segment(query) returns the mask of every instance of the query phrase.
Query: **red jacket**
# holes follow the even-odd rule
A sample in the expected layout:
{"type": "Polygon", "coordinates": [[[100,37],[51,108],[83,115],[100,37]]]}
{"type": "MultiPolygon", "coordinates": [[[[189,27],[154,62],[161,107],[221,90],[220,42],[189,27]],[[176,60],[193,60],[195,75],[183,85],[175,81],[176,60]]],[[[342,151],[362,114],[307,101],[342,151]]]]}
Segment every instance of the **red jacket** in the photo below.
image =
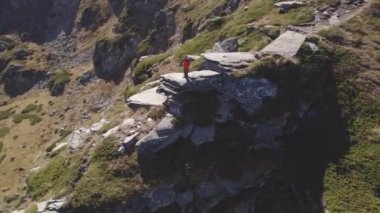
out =
{"type": "Polygon", "coordinates": [[[186,71],[188,71],[190,66],[190,60],[188,59],[184,59],[182,62],[183,69],[186,71]]]}

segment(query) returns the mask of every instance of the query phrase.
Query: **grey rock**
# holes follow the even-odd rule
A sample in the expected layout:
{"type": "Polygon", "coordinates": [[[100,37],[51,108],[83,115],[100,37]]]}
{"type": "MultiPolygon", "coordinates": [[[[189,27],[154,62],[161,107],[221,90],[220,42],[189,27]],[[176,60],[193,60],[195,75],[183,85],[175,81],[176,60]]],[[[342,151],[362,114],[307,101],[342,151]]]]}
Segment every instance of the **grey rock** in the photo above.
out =
{"type": "Polygon", "coordinates": [[[134,145],[136,141],[137,136],[141,133],[139,132],[137,132],[131,135],[126,137],[122,143],[125,148],[128,149],[134,146],[134,145]]]}
{"type": "Polygon", "coordinates": [[[226,52],[223,48],[220,42],[218,42],[214,44],[212,49],[209,51],[207,52],[216,53],[222,53],[226,52]]]}
{"type": "Polygon", "coordinates": [[[239,43],[238,44],[238,39],[236,37],[232,38],[226,39],[221,42],[221,46],[225,52],[234,52],[238,51],[239,43]]]}
{"type": "Polygon", "coordinates": [[[206,62],[208,62],[214,63],[218,66],[220,66],[220,68],[212,69],[213,70],[219,70],[224,68],[224,70],[230,70],[234,68],[242,68],[246,67],[256,60],[257,60],[254,54],[245,52],[233,52],[229,53],[205,53],[201,55],[206,59],[206,62]]]}
{"type": "Polygon", "coordinates": [[[289,30],[282,34],[275,40],[263,49],[262,52],[267,53],[277,54],[286,57],[292,57],[296,55],[304,42],[306,38],[306,36],[307,35],[296,32],[290,31],[289,30]]]}
{"type": "Polygon", "coordinates": [[[158,91],[166,94],[173,95],[181,92],[190,91],[208,91],[213,89],[213,85],[220,84],[221,78],[220,73],[208,70],[204,70],[200,71],[189,72],[189,79],[184,78],[183,73],[174,73],[166,74],[162,76],[161,84],[158,88],[158,91]]]}
{"type": "Polygon", "coordinates": [[[145,193],[143,197],[149,199],[149,203],[148,205],[151,211],[153,212],[159,209],[170,205],[174,203],[175,201],[175,193],[172,187],[163,186],[154,189],[146,193],[145,193]]]}
{"type": "Polygon", "coordinates": [[[173,117],[171,116],[167,116],[157,125],[158,126],[154,129],[143,138],[141,140],[137,142],[136,146],[138,154],[152,154],[156,153],[165,148],[171,144],[176,142],[179,138],[182,132],[179,128],[175,127],[173,123],[172,122],[173,117]]]}
{"type": "Polygon", "coordinates": [[[150,89],[139,93],[130,97],[127,101],[128,105],[133,106],[162,106],[167,99],[167,97],[157,92],[158,88],[159,87],[155,87],[155,88],[150,89]]]}
{"type": "Polygon", "coordinates": [[[196,145],[200,145],[207,142],[211,142],[214,140],[215,134],[215,127],[213,126],[209,127],[195,127],[191,136],[191,141],[196,145]]]}
{"type": "Polygon", "coordinates": [[[282,118],[274,120],[262,122],[254,125],[255,132],[255,142],[254,149],[277,149],[281,146],[281,142],[275,138],[286,133],[287,133],[285,129],[284,128],[287,123],[288,114],[282,117],[282,118]]]}
{"type": "Polygon", "coordinates": [[[234,106],[236,105],[229,101],[219,100],[218,109],[216,113],[216,116],[215,121],[218,123],[224,123],[231,119],[233,115],[231,114],[232,110],[236,107],[234,106]]]}
{"type": "Polygon", "coordinates": [[[46,210],[50,211],[54,211],[58,212],[68,207],[68,204],[69,202],[67,197],[62,197],[64,198],[57,199],[53,199],[48,201],[47,204],[46,210]]]}
{"type": "Polygon", "coordinates": [[[94,62],[94,66],[96,75],[100,78],[108,80],[116,80],[120,78],[125,72],[127,68],[132,61],[138,54],[134,51],[136,45],[133,40],[125,38],[115,38],[113,41],[104,39],[98,42],[97,42],[93,58],[94,62]]]}
{"type": "Polygon", "coordinates": [[[274,84],[263,78],[259,79],[245,78],[240,79],[236,79],[228,78],[228,80],[224,80],[224,83],[220,89],[221,94],[225,100],[233,100],[237,101],[240,105],[247,113],[251,115],[257,111],[261,107],[263,99],[267,97],[275,97],[277,94],[277,88],[274,84]]]}
{"type": "Polygon", "coordinates": [[[21,65],[15,64],[11,64],[9,65],[8,65],[7,69],[3,76],[4,89],[7,95],[13,97],[24,94],[25,93],[30,90],[37,85],[47,79],[47,72],[43,71],[28,69],[21,65]]]}
{"type": "Polygon", "coordinates": [[[187,138],[191,135],[192,131],[193,133],[194,125],[190,124],[191,125],[186,125],[183,129],[182,134],[181,132],[181,137],[186,138],[187,138]]]}
{"type": "Polygon", "coordinates": [[[212,197],[218,194],[223,192],[223,189],[221,188],[216,184],[212,182],[202,182],[196,187],[195,191],[200,198],[203,199],[212,197]]]}
{"type": "Polygon", "coordinates": [[[183,193],[177,195],[175,199],[176,202],[179,206],[184,207],[188,205],[193,202],[194,198],[194,195],[192,191],[187,191],[183,193]]]}
{"type": "Polygon", "coordinates": [[[280,8],[280,12],[283,13],[281,12],[286,12],[290,10],[291,9],[299,7],[304,5],[304,3],[300,1],[284,1],[276,3],[275,2],[275,6],[280,8]]]}

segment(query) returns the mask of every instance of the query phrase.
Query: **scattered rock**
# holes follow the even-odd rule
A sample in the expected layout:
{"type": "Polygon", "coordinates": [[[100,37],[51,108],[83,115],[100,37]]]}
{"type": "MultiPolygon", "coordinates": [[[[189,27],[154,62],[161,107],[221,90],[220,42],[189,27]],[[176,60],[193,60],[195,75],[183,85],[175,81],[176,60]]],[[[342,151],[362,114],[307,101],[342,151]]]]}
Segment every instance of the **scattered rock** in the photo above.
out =
{"type": "Polygon", "coordinates": [[[120,130],[120,126],[118,125],[110,129],[105,133],[102,135],[105,139],[106,138],[110,137],[110,136],[115,134],[120,130]]]}
{"type": "Polygon", "coordinates": [[[90,129],[92,132],[96,132],[102,129],[104,126],[105,125],[110,123],[111,122],[106,119],[101,119],[98,123],[94,123],[90,128],[90,129]]]}
{"type": "Polygon", "coordinates": [[[139,132],[137,132],[133,134],[129,136],[128,136],[124,139],[122,143],[125,148],[128,149],[132,147],[133,147],[134,143],[135,144],[137,136],[141,133],[139,132]]]}
{"type": "Polygon", "coordinates": [[[90,135],[91,134],[91,130],[86,128],[79,128],[69,135],[64,142],[68,144],[70,150],[75,150],[79,148],[86,140],[90,135]]]}

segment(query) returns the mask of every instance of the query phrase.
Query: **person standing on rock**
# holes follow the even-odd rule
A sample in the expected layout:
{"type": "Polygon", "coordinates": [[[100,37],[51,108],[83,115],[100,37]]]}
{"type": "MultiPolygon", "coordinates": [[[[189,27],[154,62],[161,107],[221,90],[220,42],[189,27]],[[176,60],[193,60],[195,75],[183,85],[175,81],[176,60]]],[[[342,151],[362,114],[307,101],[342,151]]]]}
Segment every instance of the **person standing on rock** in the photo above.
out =
{"type": "Polygon", "coordinates": [[[181,64],[183,68],[184,76],[186,78],[188,78],[188,74],[190,66],[190,58],[187,56],[186,55],[181,64]]]}

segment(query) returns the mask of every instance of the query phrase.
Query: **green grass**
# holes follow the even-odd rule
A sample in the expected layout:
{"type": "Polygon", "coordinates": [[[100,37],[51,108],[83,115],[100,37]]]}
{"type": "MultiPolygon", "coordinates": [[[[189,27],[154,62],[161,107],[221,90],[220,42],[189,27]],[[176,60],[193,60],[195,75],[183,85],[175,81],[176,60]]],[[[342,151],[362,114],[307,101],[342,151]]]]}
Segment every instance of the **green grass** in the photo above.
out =
{"type": "Polygon", "coordinates": [[[103,134],[107,132],[109,130],[115,127],[116,125],[117,127],[117,124],[113,122],[111,122],[106,124],[98,131],[103,134]]]}
{"type": "Polygon", "coordinates": [[[343,114],[348,122],[348,128],[352,143],[350,150],[341,161],[330,164],[325,176],[324,186],[325,190],[324,197],[327,203],[329,212],[380,212],[379,186],[380,180],[380,174],[378,171],[380,163],[380,147],[379,138],[373,140],[373,130],[380,127],[380,102],[377,100],[371,100],[368,96],[368,90],[358,87],[360,83],[350,80],[346,80],[338,85],[338,98],[340,104],[343,109],[343,114]]]}
{"type": "Polygon", "coordinates": [[[144,59],[137,63],[136,67],[133,70],[135,78],[136,78],[140,81],[143,81],[147,79],[148,77],[146,71],[152,67],[159,64],[169,56],[169,53],[165,53],[156,55],[152,56],[148,56],[150,57],[144,59]]]}
{"type": "Polygon", "coordinates": [[[319,34],[324,37],[330,41],[337,43],[342,43],[344,40],[344,34],[342,30],[336,27],[331,27],[331,28],[324,30],[320,31],[320,33],[319,34]]]}
{"type": "Polygon", "coordinates": [[[139,89],[138,88],[133,86],[129,86],[124,92],[124,96],[125,100],[126,100],[132,96],[138,93],[139,91],[139,89]]]}
{"type": "Polygon", "coordinates": [[[314,21],[314,13],[312,9],[307,7],[299,7],[301,8],[292,9],[287,12],[288,13],[280,14],[276,14],[273,19],[272,24],[276,24],[285,26],[288,25],[295,25],[307,23],[314,21]]]}
{"type": "Polygon", "coordinates": [[[73,207],[80,208],[80,207],[90,209],[100,208],[107,204],[126,200],[142,190],[144,188],[142,180],[139,174],[137,160],[135,154],[131,156],[125,156],[118,158],[116,154],[117,142],[113,139],[106,139],[97,146],[91,158],[91,164],[86,174],[78,183],[74,191],[72,202],[73,207]]]}
{"type": "Polygon", "coordinates": [[[38,107],[38,106],[34,104],[30,104],[26,106],[21,112],[22,114],[26,114],[30,112],[36,111],[38,107]]]}
{"type": "Polygon", "coordinates": [[[219,31],[218,30],[214,30],[212,31],[206,31],[199,34],[199,35],[192,39],[185,42],[176,53],[175,55],[177,60],[180,61],[187,55],[200,54],[205,52],[205,50],[210,49],[214,44],[214,43],[218,41],[218,35],[219,31]]]}
{"type": "Polygon", "coordinates": [[[4,145],[3,141],[0,141],[0,155],[3,149],[4,145]]]}
{"type": "Polygon", "coordinates": [[[164,107],[153,107],[149,112],[148,117],[154,119],[152,120],[156,120],[156,121],[161,119],[165,116],[166,112],[166,111],[164,107]]]}
{"type": "Polygon", "coordinates": [[[37,115],[33,114],[15,114],[12,121],[17,124],[22,122],[24,120],[28,119],[30,121],[30,125],[32,125],[32,126],[42,121],[42,118],[37,115]]]}
{"type": "Polygon", "coordinates": [[[52,75],[51,76],[49,80],[48,85],[50,91],[53,96],[57,96],[63,94],[65,86],[70,80],[70,78],[71,74],[65,70],[61,70],[61,71],[56,72],[52,75]]]}
{"type": "Polygon", "coordinates": [[[28,188],[28,194],[35,199],[43,196],[50,191],[54,193],[60,192],[65,189],[70,190],[74,181],[78,174],[80,165],[80,157],[75,157],[68,159],[63,156],[57,156],[51,159],[49,163],[43,168],[29,176],[26,181],[28,188]]]}
{"type": "Polygon", "coordinates": [[[0,111],[0,120],[4,120],[9,118],[10,117],[12,113],[11,109],[7,109],[9,110],[0,111]]]}
{"type": "Polygon", "coordinates": [[[141,56],[147,54],[150,49],[151,49],[151,45],[148,39],[143,40],[138,46],[137,49],[137,53],[141,56]]]}
{"type": "Polygon", "coordinates": [[[10,131],[10,129],[6,127],[0,127],[0,138],[2,138],[6,136],[10,131]]]}
{"type": "Polygon", "coordinates": [[[261,49],[270,43],[272,40],[267,36],[263,33],[257,31],[250,34],[244,42],[242,43],[240,49],[239,47],[239,51],[248,52],[246,51],[255,50],[259,50],[261,49]]]}

